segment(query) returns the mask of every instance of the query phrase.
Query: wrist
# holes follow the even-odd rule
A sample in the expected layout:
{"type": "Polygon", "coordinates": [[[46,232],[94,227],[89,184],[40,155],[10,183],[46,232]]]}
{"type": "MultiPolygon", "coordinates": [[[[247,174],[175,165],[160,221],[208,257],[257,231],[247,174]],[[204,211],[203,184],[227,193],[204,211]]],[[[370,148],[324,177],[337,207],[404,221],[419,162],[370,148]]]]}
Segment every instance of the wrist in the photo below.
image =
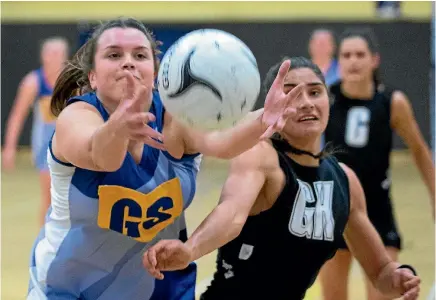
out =
{"type": "Polygon", "coordinates": [[[260,131],[261,131],[261,135],[262,134],[267,130],[269,126],[264,122],[263,118],[264,114],[263,109],[262,112],[257,116],[256,121],[258,122],[260,131]]]}
{"type": "Polygon", "coordinates": [[[185,246],[188,248],[190,255],[190,262],[192,262],[198,259],[199,258],[198,253],[198,252],[197,248],[195,244],[191,238],[190,238],[185,242],[185,246]]]}
{"type": "Polygon", "coordinates": [[[104,125],[107,129],[109,134],[114,137],[122,137],[127,138],[127,127],[125,123],[118,117],[116,113],[115,113],[111,115],[110,116],[108,120],[104,125]]]}
{"type": "Polygon", "coordinates": [[[417,272],[416,271],[411,265],[403,264],[399,266],[398,265],[397,269],[406,269],[410,270],[413,274],[415,276],[417,276],[417,272]]]}

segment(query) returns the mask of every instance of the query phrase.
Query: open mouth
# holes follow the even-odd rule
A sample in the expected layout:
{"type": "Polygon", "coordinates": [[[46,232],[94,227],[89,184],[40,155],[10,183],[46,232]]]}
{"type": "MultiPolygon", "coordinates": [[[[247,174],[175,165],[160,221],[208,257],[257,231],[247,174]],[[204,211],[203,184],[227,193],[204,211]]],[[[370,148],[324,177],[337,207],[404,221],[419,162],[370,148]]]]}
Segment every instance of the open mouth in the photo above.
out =
{"type": "Polygon", "coordinates": [[[298,122],[302,122],[313,121],[320,120],[315,116],[312,115],[308,116],[304,116],[298,119],[298,122]]]}

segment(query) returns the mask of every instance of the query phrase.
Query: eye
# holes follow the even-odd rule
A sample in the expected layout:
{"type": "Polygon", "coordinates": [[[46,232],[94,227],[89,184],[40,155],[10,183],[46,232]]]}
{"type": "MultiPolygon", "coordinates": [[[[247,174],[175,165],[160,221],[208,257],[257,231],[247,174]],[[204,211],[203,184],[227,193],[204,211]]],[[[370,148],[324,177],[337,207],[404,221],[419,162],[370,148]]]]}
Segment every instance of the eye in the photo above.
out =
{"type": "Polygon", "coordinates": [[[138,59],[142,60],[147,59],[147,55],[143,53],[139,53],[136,55],[137,59],[138,59]]]}
{"type": "Polygon", "coordinates": [[[342,57],[346,59],[350,58],[350,53],[348,52],[344,52],[346,53],[342,53],[342,57]]]}
{"type": "Polygon", "coordinates": [[[120,54],[118,53],[111,53],[106,57],[113,59],[121,57],[120,56],[120,54]]]}
{"type": "Polygon", "coordinates": [[[364,58],[365,56],[365,52],[357,52],[357,57],[360,58],[364,58]]]}
{"type": "Polygon", "coordinates": [[[313,89],[315,90],[311,90],[310,93],[311,96],[315,96],[315,97],[321,94],[321,91],[317,89],[313,89]]]}

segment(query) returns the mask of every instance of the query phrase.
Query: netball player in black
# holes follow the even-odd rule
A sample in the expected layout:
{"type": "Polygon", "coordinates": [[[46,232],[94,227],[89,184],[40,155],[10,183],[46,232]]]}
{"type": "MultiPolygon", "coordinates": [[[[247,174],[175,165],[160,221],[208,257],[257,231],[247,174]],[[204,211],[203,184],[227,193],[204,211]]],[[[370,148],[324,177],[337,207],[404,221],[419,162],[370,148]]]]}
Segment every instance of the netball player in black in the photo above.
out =
{"type": "Polygon", "coordinates": [[[350,247],[369,277],[382,293],[392,297],[404,295],[405,299],[417,299],[420,280],[408,266],[401,266],[391,260],[375,230],[367,218],[364,193],[354,172],[346,166],[339,164],[335,158],[325,153],[320,155],[312,154],[320,148],[320,139],[329,118],[329,98],[323,75],[319,68],[305,58],[292,58],[290,70],[279,68],[281,62],[271,69],[266,80],[266,88],[275,85],[284,87],[283,93],[299,93],[289,108],[292,112],[282,132],[269,140],[262,141],[232,161],[230,171],[221,195],[220,203],[185,243],[174,240],[162,241],[153,246],[144,254],[143,262],[148,271],[157,278],[163,279],[162,270],[183,269],[189,263],[220,247],[217,259],[217,270],[210,286],[200,298],[205,300],[218,299],[303,299],[306,291],[313,283],[322,265],[335,254],[340,239],[344,233],[350,247]],[[280,75],[273,81],[278,71],[280,75]]]}
{"type": "MultiPolygon", "coordinates": [[[[381,237],[391,259],[396,261],[401,247],[401,239],[398,231],[390,198],[390,184],[389,163],[392,146],[392,136],[395,131],[405,142],[409,148],[433,198],[432,205],[434,211],[434,167],[429,149],[422,137],[407,96],[402,92],[384,85],[379,82],[375,72],[378,67],[379,59],[377,45],[371,30],[358,28],[345,31],[340,39],[339,52],[339,63],[343,81],[330,87],[333,102],[330,112],[330,119],[325,134],[325,140],[340,148],[336,156],[340,162],[345,163],[355,172],[361,183],[366,197],[369,218],[381,237]]],[[[353,255],[347,250],[347,244],[343,241],[338,252],[322,269],[320,276],[325,300],[347,300],[348,276],[353,255]]],[[[382,295],[367,281],[368,300],[393,299],[382,295]]]]}

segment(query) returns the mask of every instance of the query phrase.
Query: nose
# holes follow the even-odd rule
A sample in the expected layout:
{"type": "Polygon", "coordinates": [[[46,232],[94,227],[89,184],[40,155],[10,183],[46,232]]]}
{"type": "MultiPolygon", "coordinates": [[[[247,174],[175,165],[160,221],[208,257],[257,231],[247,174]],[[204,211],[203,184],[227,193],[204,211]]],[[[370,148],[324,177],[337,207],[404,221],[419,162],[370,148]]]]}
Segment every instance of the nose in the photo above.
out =
{"type": "Polygon", "coordinates": [[[135,69],[135,65],[131,56],[129,55],[125,55],[125,59],[123,60],[122,67],[125,70],[131,70],[135,69]]]}
{"type": "Polygon", "coordinates": [[[300,94],[299,109],[303,110],[308,111],[312,110],[314,107],[313,101],[310,98],[307,94],[308,93],[304,92],[300,94]]]}

